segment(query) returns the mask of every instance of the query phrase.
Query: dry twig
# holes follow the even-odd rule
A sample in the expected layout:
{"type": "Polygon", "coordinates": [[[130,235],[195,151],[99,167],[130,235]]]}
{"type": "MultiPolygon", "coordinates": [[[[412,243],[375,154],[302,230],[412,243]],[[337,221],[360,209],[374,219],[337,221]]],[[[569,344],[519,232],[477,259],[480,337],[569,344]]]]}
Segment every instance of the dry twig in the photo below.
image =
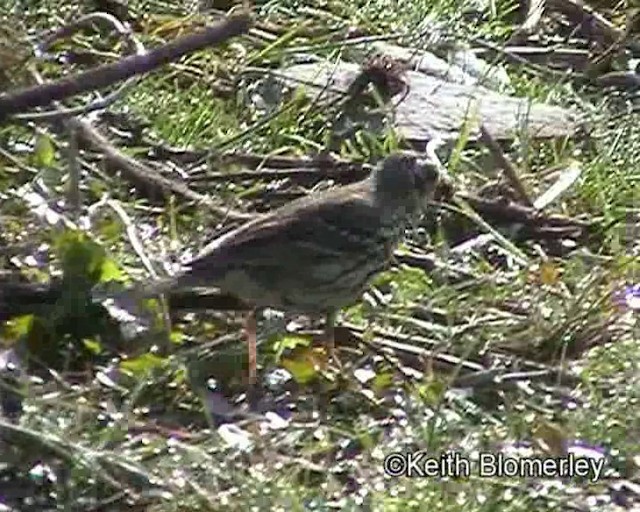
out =
{"type": "Polygon", "coordinates": [[[184,55],[212,45],[218,44],[247,31],[251,22],[251,16],[245,12],[227,17],[215,25],[199,32],[176,39],[143,55],[132,55],[110,64],[105,64],[94,69],[58,80],[48,84],[34,86],[18,92],[0,96],[0,122],[6,120],[10,115],[22,112],[34,107],[46,105],[82,93],[102,88],[134,76],[150,72],[164,64],[174,61],[184,55]]]}

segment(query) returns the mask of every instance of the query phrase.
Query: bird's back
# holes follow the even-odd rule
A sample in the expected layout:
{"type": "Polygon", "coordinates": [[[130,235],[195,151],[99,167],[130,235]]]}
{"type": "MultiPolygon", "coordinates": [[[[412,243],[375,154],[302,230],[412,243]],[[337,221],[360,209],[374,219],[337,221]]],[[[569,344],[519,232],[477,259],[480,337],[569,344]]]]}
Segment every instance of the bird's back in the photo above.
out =
{"type": "Polygon", "coordinates": [[[292,202],[213,241],[188,265],[189,269],[176,279],[176,286],[215,286],[257,305],[302,310],[323,310],[346,305],[358,297],[370,277],[384,268],[403,225],[385,218],[371,195],[369,183],[365,181],[344,187],[333,189],[292,202]]]}

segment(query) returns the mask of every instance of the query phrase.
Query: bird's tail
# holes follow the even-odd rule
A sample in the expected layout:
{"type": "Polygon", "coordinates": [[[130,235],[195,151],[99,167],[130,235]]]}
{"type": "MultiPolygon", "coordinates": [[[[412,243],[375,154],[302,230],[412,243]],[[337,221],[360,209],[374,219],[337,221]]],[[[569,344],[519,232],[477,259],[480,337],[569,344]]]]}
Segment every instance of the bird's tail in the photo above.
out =
{"type": "Polygon", "coordinates": [[[170,276],[134,286],[116,291],[103,289],[94,289],[93,294],[93,300],[103,305],[112,317],[122,322],[128,322],[139,323],[145,326],[148,322],[148,313],[145,313],[143,306],[143,300],[162,295],[171,289],[174,285],[176,281],[175,277],[170,276]]]}
{"type": "Polygon", "coordinates": [[[134,299],[141,300],[164,294],[172,288],[176,281],[176,277],[168,277],[152,280],[147,283],[139,284],[123,289],[115,290],[100,286],[93,290],[93,299],[97,302],[103,302],[108,300],[112,300],[118,302],[124,299],[134,299]]]}
{"type": "Polygon", "coordinates": [[[138,285],[129,290],[132,294],[141,299],[145,299],[157,295],[163,295],[176,285],[178,280],[175,276],[163,277],[165,278],[156,279],[144,284],[138,285]]]}

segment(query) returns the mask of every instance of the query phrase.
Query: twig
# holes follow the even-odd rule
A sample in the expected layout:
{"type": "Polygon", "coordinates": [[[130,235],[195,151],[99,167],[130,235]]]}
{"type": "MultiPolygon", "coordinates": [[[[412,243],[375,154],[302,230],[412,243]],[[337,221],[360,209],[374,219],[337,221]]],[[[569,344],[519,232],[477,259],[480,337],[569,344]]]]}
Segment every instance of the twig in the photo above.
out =
{"type": "MultiPolygon", "coordinates": [[[[138,55],[146,53],[144,47],[118,19],[108,14],[102,13],[93,13],[81,18],[77,21],[64,26],[51,34],[37,48],[36,55],[41,55],[58,39],[69,36],[82,27],[95,21],[106,23],[125,39],[132,52],[138,55]]],[[[77,224],[81,213],[80,170],[77,126],[73,123],[63,123],[68,133],[69,138],[67,156],[69,171],[69,181],[67,194],[69,206],[72,212],[73,219],[77,224]]],[[[133,77],[97,105],[93,103],[79,109],[65,109],[59,102],[53,101],[56,111],[38,114],[38,119],[56,120],[82,113],[86,113],[97,108],[102,108],[117,99],[124,90],[138,79],[133,77]]],[[[38,72],[34,70],[33,73],[37,82],[42,85],[44,81],[38,72]]],[[[22,117],[23,120],[31,118],[27,115],[22,117]]]]}
{"type": "Polygon", "coordinates": [[[600,34],[607,44],[611,44],[619,38],[623,31],[618,29],[610,22],[587,5],[582,0],[547,0],[550,9],[560,12],[582,27],[587,27],[589,30],[596,31],[600,34]]]}
{"type": "Polygon", "coordinates": [[[91,70],[58,80],[48,84],[31,87],[15,93],[0,95],[0,123],[13,114],[19,113],[34,107],[46,105],[82,93],[98,89],[137,75],[144,74],[169,62],[174,61],[186,54],[213,45],[221,43],[248,30],[252,19],[247,12],[229,16],[212,27],[177,39],[155,49],[144,55],[134,55],[126,57],[114,63],[103,65],[91,70]]]}
{"type": "Polygon", "coordinates": [[[623,48],[633,33],[634,25],[633,19],[629,19],[625,28],[618,36],[601,54],[596,56],[590,64],[587,73],[592,76],[598,76],[610,66],[612,60],[623,48]]]}
{"type": "Polygon", "coordinates": [[[499,199],[494,200],[482,198],[473,195],[462,193],[456,194],[465,201],[475,210],[484,216],[516,223],[523,223],[527,225],[558,227],[574,227],[586,230],[592,226],[592,222],[572,218],[557,214],[544,214],[532,208],[516,203],[507,203],[499,199]]]}
{"type": "Polygon", "coordinates": [[[559,379],[564,381],[569,380],[574,383],[578,381],[577,377],[569,372],[565,369],[560,367],[554,368],[514,372],[507,372],[503,369],[490,369],[471,374],[460,376],[454,381],[453,386],[463,388],[475,388],[489,386],[497,386],[513,384],[512,383],[532,380],[559,379]]]}
{"type": "Polygon", "coordinates": [[[91,207],[90,215],[93,215],[101,205],[105,205],[112,209],[120,219],[124,226],[131,245],[149,274],[155,279],[157,279],[158,275],[145,251],[144,247],[137,234],[136,229],[131,219],[118,201],[109,198],[105,195],[100,201],[91,207]]]}
{"type": "Polygon", "coordinates": [[[219,216],[235,220],[249,220],[253,215],[239,212],[217,205],[208,197],[191,190],[186,184],[173,180],[158,174],[146,166],[120,151],[115,147],[96,129],[87,122],[73,118],[68,121],[77,127],[79,135],[91,145],[97,151],[101,153],[133,182],[145,185],[165,193],[172,193],[203,206],[219,216]]]}
{"type": "Polygon", "coordinates": [[[367,345],[372,345],[382,348],[388,348],[393,350],[397,356],[414,366],[422,367],[422,360],[431,359],[436,367],[445,371],[460,368],[466,372],[474,373],[486,370],[484,366],[474,362],[465,360],[449,354],[438,353],[434,350],[425,349],[415,344],[417,342],[435,347],[439,344],[437,341],[414,335],[405,335],[392,333],[379,329],[374,329],[375,340],[368,342],[363,339],[364,329],[350,323],[342,323],[341,327],[348,329],[351,337],[367,345]]]}
{"type": "Polygon", "coordinates": [[[69,179],[67,194],[69,206],[73,220],[77,223],[80,217],[82,204],[81,200],[80,183],[80,172],[79,153],[77,137],[77,133],[73,126],[68,126],[68,130],[69,140],[67,150],[67,155],[69,179]]]}
{"type": "MultiPolygon", "coordinates": [[[[554,69],[563,68],[569,68],[575,71],[582,71],[588,66],[590,54],[588,50],[573,48],[560,47],[556,45],[549,46],[506,46],[501,49],[504,56],[513,59],[514,56],[525,60],[533,65],[553,65],[554,69]]],[[[487,58],[494,54],[498,54],[498,52],[487,49],[482,49],[477,52],[477,56],[481,58],[487,58]]]]}
{"type": "Polygon", "coordinates": [[[585,83],[589,81],[587,76],[583,73],[575,72],[568,73],[563,71],[559,71],[546,66],[534,63],[521,56],[517,52],[512,52],[507,48],[482,39],[479,37],[471,37],[472,42],[488,51],[495,53],[496,55],[504,57],[504,59],[522,65],[524,69],[535,75],[554,80],[558,85],[570,80],[576,81],[580,81],[585,83]]]}
{"type": "MultiPolygon", "coordinates": [[[[56,40],[67,37],[83,27],[97,21],[108,25],[116,31],[125,41],[129,47],[130,52],[137,55],[143,55],[147,52],[144,47],[126,26],[113,16],[109,14],[99,12],[86,15],[75,22],[65,25],[52,33],[36,48],[36,56],[41,56],[56,40]]],[[[105,97],[82,106],[70,108],[59,106],[54,111],[21,114],[17,114],[14,118],[25,121],[34,120],[52,122],[72,116],[86,114],[92,111],[106,108],[122,95],[126,89],[132,86],[140,78],[134,76],[105,97]]],[[[37,83],[41,85],[45,82],[40,79],[37,83]]]]}
{"type": "Polygon", "coordinates": [[[68,38],[81,29],[86,27],[90,27],[96,22],[108,25],[118,33],[130,46],[129,50],[133,53],[144,53],[144,48],[140,42],[136,39],[131,37],[133,32],[116,17],[111,14],[103,12],[94,12],[83,16],[76,20],[68,23],[59,28],[51,31],[36,47],[35,54],[39,57],[43,55],[56,41],[68,38]]]}
{"type": "MultiPolygon", "coordinates": [[[[460,281],[475,279],[477,278],[470,266],[459,263],[449,263],[438,258],[434,253],[424,254],[413,252],[402,252],[396,251],[393,255],[395,261],[400,264],[404,264],[415,268],[419,268],[430,274],[440,271],[446,272],[446,282],[450,283],[460,281]]],[[[437,281],[437,276],[433,275],[431,277],[437,281]]]]}
{"type": "Polygon", "coordinates": [[[497,241],[511,258],[514,261],[521,265],[525,266],[529,264],[529,259],[526,253],[510,240],[503,235],[480,215],[475,209],[471,207],[469,203],[459,196],[454,198],[453,202],[456,206],[445,205],[447,208],[464,216],[481,228],[490,233],[493,238],[497,241]]]}
{"type": "Polygon", "coordinates": [[[77,507],[76,510],[82,510],[85,512],[101,512],[104,510],[112,510],[115,505],[124,508],[131,508],[127,501],[130,497],[126,491],[119,491],[109,497],[95,502],[90,505],[83,504],[77,507]]]}
{"type": "Polygon", "coordinates": [[[640,77],[635,71],[613,71],[597,77],[595,80],[596,84],[602,87],[615,87],[633,90],[640,88],[640,77]]]}
{"type": "Polygon", "coordinates": [[[104,453],[96,452],[47,433],[12,424],[0,417],[0,440],[30,453],[38,453],[40,457],[45,456],[60,458],[70,465],[75,466],[79,463],[90,469],[94,470],[96,479],[118,490],[126,489],[135,495],[135,486],[139,489],[154,487],[150,480],[141,486],[140,481],[141,474],[133,465],[123,463],[104,453]],[[110,471],[120,473],[121,478],[128,481],[117,480],[105,466],[109,466],[110,471]]]}
{"type": "Polygon", "coordinates": [[[535,32],[542,18],[545,6],[545,0],[526,0],[523,2],[526,6],[525,21],[515,29],[513,33],[507,42],[507,44],[513,44],[514,41],[519,41],[526,38],[529,35],[535,32]]]}
{"type": "MultiPolygon", "coordinates": [[[[15,316],[30,313],[52,307],[60,299],[62,291],[59,283],[47,283],[43,284],[37,283],[23,282],[4,276],[0,281],[0,322],[15,316]]],[[[232,295],[216,292],[210,292],[204,293],[198,290],[178,290],[169,292],[169,310],[174,311],[197,311],[201,310],[230,311],[239,311],[247,310],[251,308],[232,295]]]]}
{"type": "Polygon", "coordinates": [[[498,162],[515,191],[517,192],[522,202],[529,207],[533,206],[533,204],[527,193],[525,188],[517,173],[516,169],[508,158],[502,151],[499,145],[484,125],[480,124],[480,139],[488,148],[492,155],[498,162]]]}
{"type": "Polygon", "coordinates": [[[247,154],[227,153],[216,158],[224,164],[231,163],[238,163],[252,167],[267,166],[269,169],[239,171],[235,172],[204,172],[191,174],[190,181],[199,182],[258,180],[276,180],[289,178],[295,180],[324,179],[337,179],[342,182],[351,182],[365,177],[371,171],[371,166],[366,164],[333,159],[325,156],[313,158],[275,157],[247,154]]]}
{"type": "Polygon", "coordinates": [[[459,369],[465,372],[477,372],[486,369],[481,365],[450,354],[442,353],[426,349],[410,344],[397,342],[389,339],[376,338],[372,343],[380,347],[385,347],[394,350],[399,356],[407,361],[412,361],[414,365],[418,362],[428,360],[433,368],[445,371],[455,371],[459,369]]]}
{"type": "MultiPolygon", "coordinates": [[[[153,279],[158,279],[158,275],[145,251],[144,247],[138,237],[135,226],[126,212],[122,207],[118,201],[111,199],[105,198],[104,203],[116,213],[125,227],[125,231],[133,248],[147,270],[151,275],[153,279]]],[[[163,317],[167,333],[171,332],[171,323],[168,305],[164,295],[161,295],[161,304],[163,317]]],[[[164,347],[166,349],[170,346],[168,345],[164,347]]],[[[98,204],[103,204],[101,200],[98,204]]]]}

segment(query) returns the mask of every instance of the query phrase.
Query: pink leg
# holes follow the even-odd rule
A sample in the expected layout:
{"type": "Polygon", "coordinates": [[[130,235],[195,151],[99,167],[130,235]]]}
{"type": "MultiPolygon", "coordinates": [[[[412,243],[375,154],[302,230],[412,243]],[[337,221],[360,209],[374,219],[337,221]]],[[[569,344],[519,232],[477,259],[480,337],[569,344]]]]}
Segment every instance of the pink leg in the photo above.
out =
{"type": "Polygon", "coordinates": [[[327,349],[331,357],[335,357],[335,326],[336,312],[331,312],[326,314],[325,321],[325,341],[327,349]]]}
{"type": "Polygon", "coordinates": [[[254,386],[257,381],[257,350],[256,346],[257,328],[256,311],[252,310],[248,315],[245,322],[245,330],[247,342],[248,354],[248,370],[249,386],[254,386]]]}

